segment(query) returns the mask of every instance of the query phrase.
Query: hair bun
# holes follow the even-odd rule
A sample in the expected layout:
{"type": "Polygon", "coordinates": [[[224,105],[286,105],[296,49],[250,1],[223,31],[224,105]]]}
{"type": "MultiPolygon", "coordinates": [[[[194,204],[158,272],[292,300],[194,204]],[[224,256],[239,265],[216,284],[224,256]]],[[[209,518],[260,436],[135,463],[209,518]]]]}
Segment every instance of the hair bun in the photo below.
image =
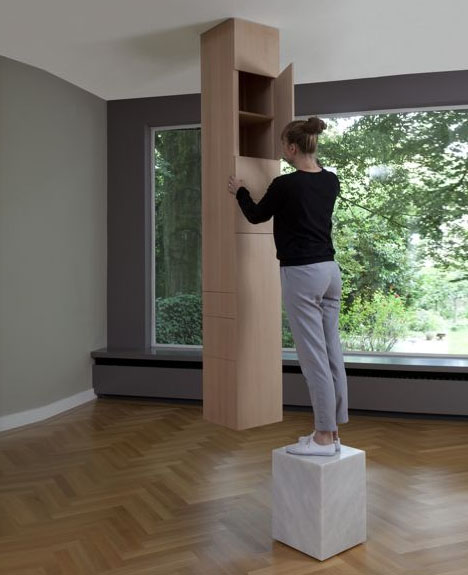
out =
{"type": "Polygon", "coordinates": [[[327,127],[325,122],[319,118],[315,116],[309,118],[304,124],[304,130],[311,134],[321,134],[327,127]]]}

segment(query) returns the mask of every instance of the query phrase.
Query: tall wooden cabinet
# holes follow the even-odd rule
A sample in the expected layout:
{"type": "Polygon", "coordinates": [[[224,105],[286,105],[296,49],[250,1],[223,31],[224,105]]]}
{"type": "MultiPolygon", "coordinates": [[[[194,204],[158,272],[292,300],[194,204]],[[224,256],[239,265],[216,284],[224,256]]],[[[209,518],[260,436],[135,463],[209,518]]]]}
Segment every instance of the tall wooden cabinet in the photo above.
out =
{"type": "Polygon", "coordinates": [[[285,124],[293,119],[293,88],[292,65],[279,75],[279,33],[277,29],[238,19],[229,19],[201,35],[202,120],[202,206],[203,326],[203,411],[205,419],[235,429],[245,429],[282,420],[282,370],[281,291],[279,269],[273,237],[273,221],[252,225],[244,217],[234,196],[226,191],[229,175],[244,179],[256,203],[263,196],[270,181],[280,173],[280,134],[285,124]]]}

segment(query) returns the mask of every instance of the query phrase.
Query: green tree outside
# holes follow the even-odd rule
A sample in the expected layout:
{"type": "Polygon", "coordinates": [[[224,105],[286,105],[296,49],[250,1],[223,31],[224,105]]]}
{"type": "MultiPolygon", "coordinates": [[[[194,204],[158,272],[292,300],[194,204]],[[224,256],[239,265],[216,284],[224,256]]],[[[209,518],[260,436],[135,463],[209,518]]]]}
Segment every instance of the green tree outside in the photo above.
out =
{"type": "MultiPolygon", "coordinates": [[[[340,326],[345,351],[386,352],[403,343],[406,337],[423,338],[437,332],[452,343],[453,353],[468,354],[468,343],[460,338],[468,328],[468,217],[466,210],[468,195],[468,110],[443,111],[369,115],[327,120],[328,128],[321,136],[318,153],[321,164],[336,171],[341,180],[341,192],[334,218],[334,241],[343,278],[343,293],[340,326]]],[[[156,131],[155,142],[156,271],[156,309],[160,311],[156,321],[156,339],[157,343],[202,344],[201,319],[201,241],[200,130],[180,130],[156,131]],[[184,320],[175,311],[175,303],[185,310],[184,320]],[[187,313],[193,320],[185,321],[187,313]]],[[[293,347],[292,336],[283,310],[283,347],[293,347]]]]}

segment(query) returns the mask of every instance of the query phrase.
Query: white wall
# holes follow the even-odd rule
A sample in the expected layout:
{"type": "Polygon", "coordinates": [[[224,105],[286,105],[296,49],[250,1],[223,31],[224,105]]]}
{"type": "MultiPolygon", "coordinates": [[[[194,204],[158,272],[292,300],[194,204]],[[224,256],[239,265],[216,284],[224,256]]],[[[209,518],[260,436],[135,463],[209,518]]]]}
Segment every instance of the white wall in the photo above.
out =
{"type": "Polygon", "coordinates": [[[199,34],[230,16],[242,18],[278,28],[280,32],[282,66],[295,63],[295,83],[306,83],[401,74],[468,69],[468,0],[292,0],[195,0],[183,2],[161,2],[142,0],[136,3],[128,0],[83,0],[72,2],[53,0],[29,1],[27,11],[19,0],[2,0],[2,12],[0,20],[0,54],[37,66],[109,100],[195,93],[200,91],[199,34]]]}
{"type": "MultiPolygon", "coordinates": [[[[106,344],[106,102],[50,74],[12,60],[0,58],[0,416],[33,410],[72,396],[88,397],[82,393],[92,388],[90,351],[106,344]]],[[[15,425],[22,423],[16,417],[15,425]]]]}
{"type": "Polygon", "coordinates": [[[299,18],[300,14],[290,3],[281,23],[281,60],[285,66],[290,60],[295,62],[295,83],[320,82],[395,75],[468,69],[468,36],[466,29],[468,18],[468,1],[461,0],[394,0],[390,2],[381,0],[314,0],[308,4],[314,7],[314,17],[299,18]]]}

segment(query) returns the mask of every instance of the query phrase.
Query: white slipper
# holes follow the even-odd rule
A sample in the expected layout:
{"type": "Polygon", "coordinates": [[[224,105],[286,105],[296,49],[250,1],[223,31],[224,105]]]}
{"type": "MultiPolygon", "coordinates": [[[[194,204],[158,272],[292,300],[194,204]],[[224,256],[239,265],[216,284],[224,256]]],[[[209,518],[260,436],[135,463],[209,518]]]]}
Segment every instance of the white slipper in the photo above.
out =
{"type": "Polygon", "coordinates": [[[308,441],[300,442],[293,445],[287,446],[286,451],[289,453],[299,455],[313,455],[332,456],[336,454],[335,444],[333,443],[326,445],[321,445],[315,442],[312,436],[308,436],[308,441]]]}
{"type": "MultiPolygon", "coordinates": [[[[299,443],[304,444],[308,441],[310,437],[313,437],[315,432],[314,432],[310,435],[304,436],[300,436],[298,439],[299,443]]],[[[338,437],[335,441],[334,439],[335,451],[340,453],[341,449],[341,445],[340,440],[338,437]]]]}

